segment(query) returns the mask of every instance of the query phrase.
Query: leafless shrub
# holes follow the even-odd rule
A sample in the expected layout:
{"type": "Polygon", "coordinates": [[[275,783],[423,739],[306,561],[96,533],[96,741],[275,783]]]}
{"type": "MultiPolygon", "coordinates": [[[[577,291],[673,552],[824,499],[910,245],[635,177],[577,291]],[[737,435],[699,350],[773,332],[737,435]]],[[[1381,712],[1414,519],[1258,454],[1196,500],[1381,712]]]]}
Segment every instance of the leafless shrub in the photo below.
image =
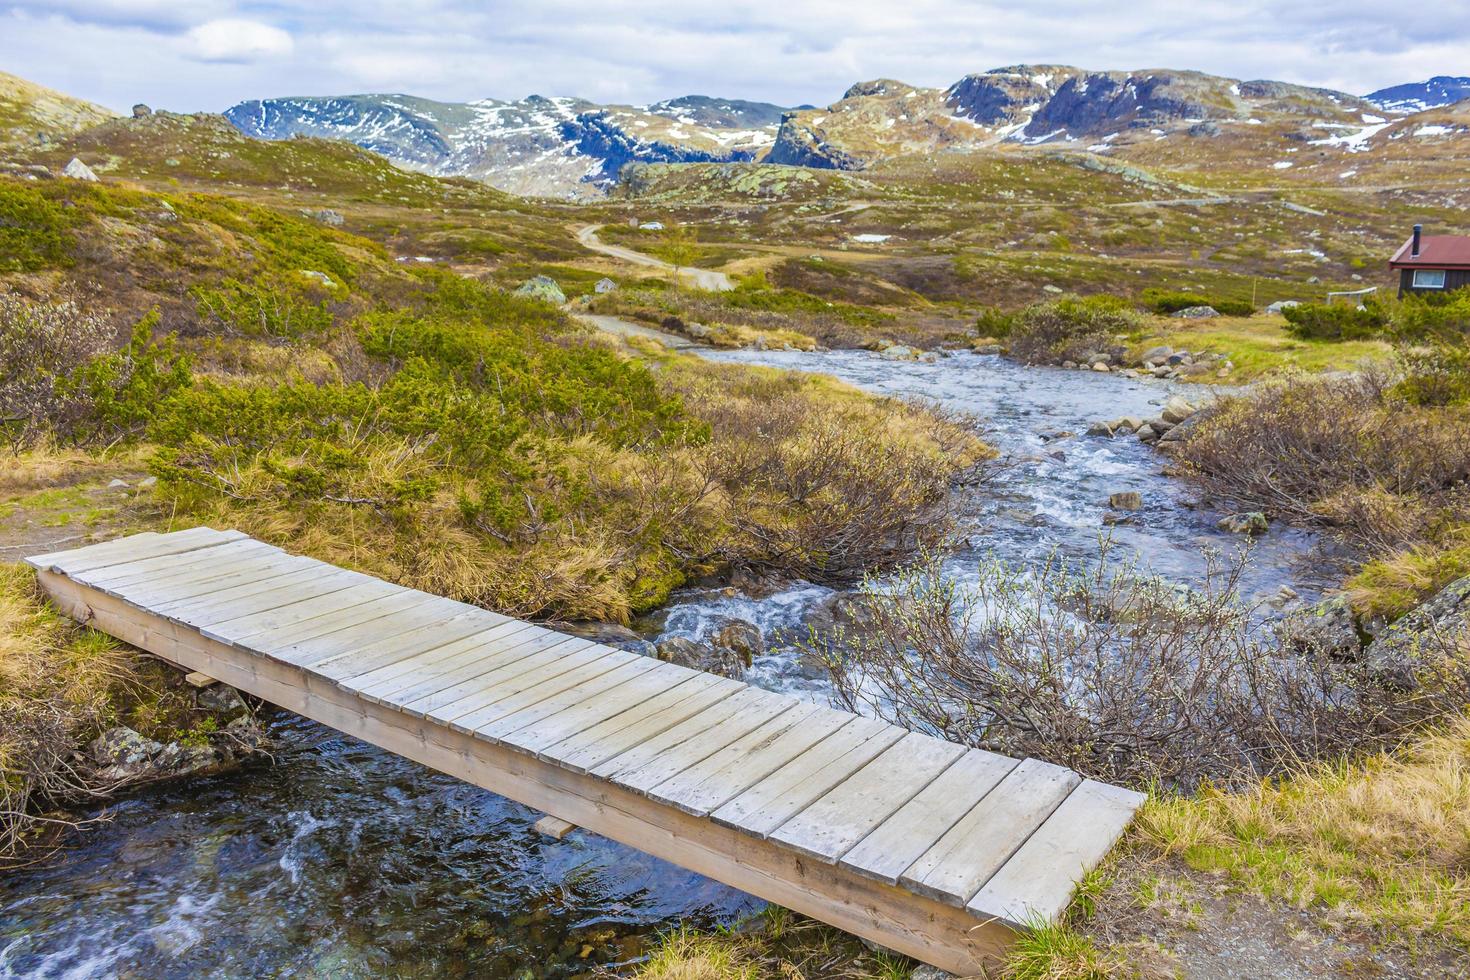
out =
{"type": "Polygon", "coordinates": [[[1186,592],[1105,559],[1084,569],[1054,557],[1029,574],[994,560],[981,564],[974,584],[963,587],[941,572],[940,559],[931,553],[890,580],[866,580],[863,590],[869,614],[860,631],[837,631],[813,646],[831,672],[841,702],[909,728],[1013,756],[1036,756],[1106,780],[1191,788],[1204,779],[1227,783],[1392,742],[1412,727],[1459,712],[1470,695],[1470,662],[1449,647],[1427,668],[1427,682],[1413,691],[1395,690],[1373,681],[1360,663],[1280,653],[1236,590],[1244,561],[1213,562],[1204,585],[1186,592]]]}
{"type": "Polygon", "coordinates": [[[75,303],[33,304],[12,293],[0,293],[0,428],[13,453],[30,446],[71,411],[75,400],[65,384],[71,373],[105,350],[114,332],[106,318],[84,312],[75,303]]]}
{"type": "Polygon", "coordinates": [[[1376,550],[1391,550],[1421,539],[1436,522],[1470,518],[1470,410],[1425,408],[1395,399],[1391,376],[1370,371],[1349,377],[1319,379],[1297,378],[1263,386],[1247,395],[1224,400],[1190,435],[1179,456],[1213,493],[1297,522],[1335,527],[1352,542],[1376,550]]]}

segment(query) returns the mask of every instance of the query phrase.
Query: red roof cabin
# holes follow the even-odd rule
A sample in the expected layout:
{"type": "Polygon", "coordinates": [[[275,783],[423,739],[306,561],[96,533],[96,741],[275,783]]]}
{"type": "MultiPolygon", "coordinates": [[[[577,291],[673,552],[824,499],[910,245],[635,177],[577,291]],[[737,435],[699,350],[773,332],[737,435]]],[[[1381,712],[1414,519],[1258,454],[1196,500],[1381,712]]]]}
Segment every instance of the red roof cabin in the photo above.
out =
{"type": "Polygon", "coordinates": [[[1470,286],[1470,236],[1456,235],[1422,235],[1422,226],[1415,224],[1411,238],[1390,259],[1390,268],[1400,272],[1400,297],[1407,293],[1423,294],[1440,293],[1470,286]]]}

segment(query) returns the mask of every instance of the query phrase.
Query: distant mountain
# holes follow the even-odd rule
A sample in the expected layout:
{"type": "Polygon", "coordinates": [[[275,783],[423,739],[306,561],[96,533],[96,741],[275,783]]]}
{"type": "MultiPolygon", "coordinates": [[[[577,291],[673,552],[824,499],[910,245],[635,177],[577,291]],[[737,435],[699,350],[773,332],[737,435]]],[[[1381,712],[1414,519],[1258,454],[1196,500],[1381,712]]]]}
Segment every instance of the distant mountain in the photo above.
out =
{"type": "Polygon", "coordinates": [[[1442,77],[1380,91],[1369,97],[1269,80],[1240,80],[1183,70],[1093,71],[1062,65],[1016,65],[968,75],[946,88],[917,87],[892,78],[855,83],[831,106],[785,109],[768,103],[690,96],[642,106],[601,105],[580,99],[533,96],[517,101],[438,102],[400,94],[273,99],[240,103],[225,115],[247,135],[270,139],[303,135],[344,139],[425,173],[473,177],[512,193],[563,196],[598,194],[613,185],[626,164],[754,162],[859,171],[891,157],[1002,146],[1081,151],[1137,161],[1202,161],[1221,151],[1275,170],[1288,170],[1307,158],[1291,154],[1364,153],[1390,139],[1427,139],[1461,132],[1457,121],[1401,132],[1379,113],[1411,114],[1470,96],[1470,79],[1442,77]]]}
{"type": "Polygon", "coordinates": [[[1366,96],[1366,100],[1385,111],[1396,113],[1413,113],[1470,99],[1470,77],[1436,76],[1426,81],[1403,84],[1378,90],[1366,96]]]}
{"type": "Polygon", "coordinates": [[[284,98],[242,102],[224,113],[245,134],[270,140],[301,135],[345,139],[406,166],[433,174],[469,176],[514,193],[572,197],[614,183],[621,168],[629,162],[746,162],[766,153],[786,109],[765,103],[687,96],[642,107],[598,105],[582,99],[533,96],[517,101],[484,100],[468,103],[444,103],[400,94],[315,98],[284,98]]]}
{"type": "Polygon", "coordinates": [[[1264,126],[1275,137],[1287,131],[1304,142],[1332,133],[1313,133],[1313,125],[1352,129],[1364,125],[1363,114],[1377,108],[1352,94],[1271,81],[1241,81],[1189,71],[1093,72],[1067,66],[1019,65],[967,76],[946,89],[920,88],[887,78],[852,86],[841,100],[825,108],[787,113],[767,161],[857,170],[885,157],[931,149],[969,149],[1008,143],[1069,146],[1101,153],[1133,143],[1217,136],[1228,130],[1264,126]]]}

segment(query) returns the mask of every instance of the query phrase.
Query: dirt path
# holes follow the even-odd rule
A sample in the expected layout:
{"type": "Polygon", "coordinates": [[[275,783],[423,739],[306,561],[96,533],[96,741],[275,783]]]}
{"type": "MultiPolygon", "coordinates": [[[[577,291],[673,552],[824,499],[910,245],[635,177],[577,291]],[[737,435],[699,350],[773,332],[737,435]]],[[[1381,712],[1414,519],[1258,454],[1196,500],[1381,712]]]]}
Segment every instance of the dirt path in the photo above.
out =
{"type": "MultiPolygon", "coordinates": [[[[602,242],[597,236],[601,225],[588,225],[578,229],[576,236],[580,244],[589,249],[619,260],[671,272],[676,271],[671,264],[655,257],[625,247],[602,242]]],[[[715,291],[726,291],[734,288],[734,284],[725,273],[685,266],[677,270],[677,277],[701,289],[715,291]]]]}

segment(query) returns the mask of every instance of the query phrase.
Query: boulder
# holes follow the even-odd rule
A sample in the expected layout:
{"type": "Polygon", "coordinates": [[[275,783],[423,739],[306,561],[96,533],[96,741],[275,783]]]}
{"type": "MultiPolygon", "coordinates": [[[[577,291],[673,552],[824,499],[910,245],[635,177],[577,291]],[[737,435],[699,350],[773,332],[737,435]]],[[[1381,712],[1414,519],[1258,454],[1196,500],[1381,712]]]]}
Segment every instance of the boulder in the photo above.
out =
{"type": "Polygon", "coordinates": [[[879,351],[879,356],[885,359],[894,360],[913,360],[917,358],[917,352],[905,345],[892,345],[879,351]]]}
{"type": "Polygon", "coordinates": [[[222,716],[228,721],[240,716],[249,714],[249,709],[238,691],[231,686],[221,683],[217,683],[198,691],[195,698],[196,704],[200,709],[222,716]]]}
{"type": "Polygon", "coordinates": [[[747,621],[735,619],[730,621],[716,632],[712,638],[715,645],[732,651],[740,657],[745,667],[749,667],[755,658],[764,652],[764,637],[759,627],[747,621]]]}
{"type": "Polygon", "coordinates": [[[612,292],[616,290],[617,286],[615,282],[609,278],[602,278],[595,284],[594,289],[597,294],[604,294],[612,292]]]}
{"type": "Polygon", "coordinates": [[[1191,431],[1199,425],[1205,418],[1204,414],[1196,412],[1170,428],[1161,438],[1161,443],[1174,443],[1185,439],[1191,431]]]}
{"type": "Polygon", "coordinates": [[[1172,347],[1165,345],[1161,345],[1152,348],[1144,352],[1141,356],[1140,361],[1144,363],[1152,362],[1161,363],[1167,360],[1169,356],[1174,353],[1172,347]]]}
{"type": "Polygon", "coordinates": [[[1230,533],[1254,536],[1266,533],[1270,525],[1267,518],[1262,512],[1245,512],[1225,516],[1216,522],[1216,527],[1221,530],[1230,533]]]}
{"type": "Polygon", "coordinates": [[[97,182],[99,179],[92,169],[78,158],[73,157],[66,165],[61,172],[63,177],[82,181],[97,182]]]}
{"type": "Polygon", "coordinates": [[[316,220],[331,227],[341,227],[344,223],[344,218],[340,213],[333,209],[325,208],[310,212],[311,216],[316,220]]]}
{"type": "Polygon", "coordinates": [[[536,275],[526,281],[514,291],[515,295],[526,297],[558,305],[566,304],[567,298],[555,280],[545,275],[536,275]]]}
{"type": "Polygon", "coordinates": [[[164,744],[146,738],[134,730],[125,726],[119,726],[102,733],[88,745],[88,756],[98,767],[114,767],[122,770],[142,772],[154,756],[163,750],[164,744]]]}
{"type": "Polygon", "coordinates": [[[1300,301],[1292,300],[1280,300],[1272,303],[1266,307],[1266,312],[1271,313],[1280,313],[1286,309],[1292,308],[1301,305],[1300,301]]]}
{"type": "Polygon", "coordinates": [[[1108,364],[1101,361],[1097,361],[1092,366],[1092,370],[1096,372],[1105,373],[1110,373],[1111,369],[1108,364]]]}
{"type": "Polygon", "coordinates": [[[1115,510],[1140,510],[1143,505],[1142,496],[1136,491],[1124,491],[1111,494],[1108,499],[1108,506],[1115,510]]]}
{"type": "Polygon", "coordinates": [[[739,655],[727,648],[704,645],[684,637],[671,637],[655,644],[657,659],[693,669],[735,678],[743,677],[744,665],[739,655]]]}
{"type": "Polygon", "coordinates": [[[1221,315],[1213,307],[1206,305],[1187,307],[1177,311],[1173,315],[1177,318],[1193,319],[1202,318],[1214,318],[1221,315]]]}
{"type": "Polygon", "coordinates": [[[1098,422],[1090,425],[1086,431],[1086,435],[1091,436],[1099,436],[1111,438],[1114,434],[1112,424],[1107,422],[1098,422]]]}
{"type": "Polygon", "coordinates": [[[1178,395],[1173,395],[1167,399],[1160,414],[1163,421],[1176,425],[1195,414],[1197,409],[1186,400],[1178,395]]]}
{"type": "Polygon", "coordinates": [[[1144,442],[1153,442],[1158,440],[1161,434],[1153,428],[1151,424],[1147,423],[1139,429],[1136,434],[1139,439],[1144,442]]]}
{"type": "Polygon", "coordinates": [[[1418,688],[1423,669],[1450,653],[1464,654],[1470,647],[1470,575],[1452,583],[1428,601],[1397,620],[1370,642],[1364,651],[1364,663],[1370,674],[1381,682],[1406,690],[1418,688]]]}
{"type": "Polygon", "coordinates": [[[131,111],[133,119],[144,118],[152,114],[152,109],[146,104],[140,103],[133,106],[131,111]]]}
{"type": "Polygon", "coordinates": [[[1362,643],[1350,604],[1345,596],[1334,596],[1306,609],[1300,609],[1284,617],[1275,628],[1276,635],[1283,649],[1293,653],[1355,660],[1362,652],[1362,643]]]}

